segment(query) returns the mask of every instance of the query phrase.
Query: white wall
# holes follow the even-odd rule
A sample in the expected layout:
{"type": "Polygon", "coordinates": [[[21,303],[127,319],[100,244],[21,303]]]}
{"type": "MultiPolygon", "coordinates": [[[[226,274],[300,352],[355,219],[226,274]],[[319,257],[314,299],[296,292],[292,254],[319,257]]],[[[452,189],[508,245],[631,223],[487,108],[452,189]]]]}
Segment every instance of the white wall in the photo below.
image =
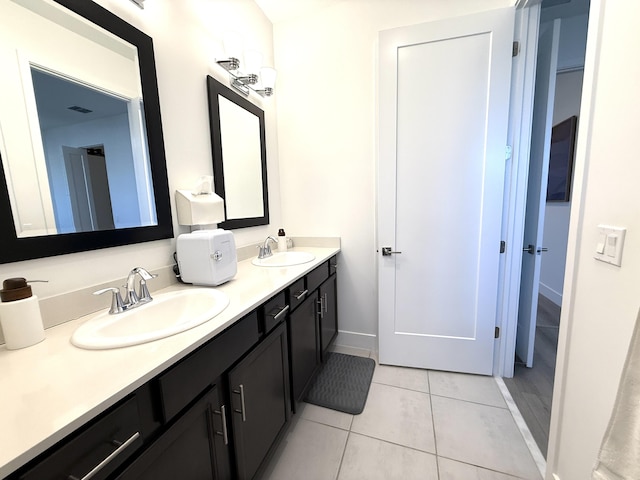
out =
{"type": "MultiPolygon", "coordinates": [[[[579,116],[582,82],[588,23],[588,13],[561,19],[561,27],[558,58],[558,70],[553,117],[553,126],[573,115],[579,116]]],[[[542,262],[540,284],[540,293],[560,306],[562,299],[569,222],[570,202],[547,202],[545,213],[543,245],[550,250],[542,256],[542,262]]],[[[543,10],[546,21],[551,21],[553,16],[553,8],[543,10]]]]}
{"type": "Polygon", "coordinates": [[[584,60],[586,45],[588,18],[587,14],[566,18],[562,18],[559,49],[558,56],[558,71],[580,68],[584,67],[584,60]]]}
{"type": "MultiPolygon", "coordinates": [[[[567,243],[571,202],[550,202],[546,204],[544,224],[543,245],[549,249],[542,257],[542,263],[540,279],[540,293],[558,305],[561,305],[562,299],[565,266],[566,262],[567,243]]],[[[558,74],[556,80],[556,88],[553,118],[553,126],[574,115],[580,117],[580,100],[582,92],[582,84],[583,70],[577,70],[558,74]]]]}
{"type": "MultiPolygon", "coordinates": [[[[96,0],[100,4],[154,38],[154,44],[169,181],[173,205],[173,190],[180,188],[190,188],[200,175],[213,175],[206,87],[205,77],[208,73],[227,83],[227,75],[214,62],[215,56],[221,56],[221,41],[223,32],[230,28],[246,34],[248,46],[261,48],[266,62],[273,62],[272,24],[252,0],[155,0],[146,2],[144,11],[128,0],[96,0]]],[[[28,279],[49,279],[49,284],[33,284],[34,293],[43,298],[94,284],[123,279],[131,268],[139,265],[151,269],[163,267],[173,263],[172,255],[175,249],[175,240],[159,241],[9,264],[0,265],[0,279],[22,275],[28,279]]],[[[275,120],[275,104],[277,97],[261,100],[255,95],[251,98],[265,110],[271,220],[272,226],[234,230],[237,246],[261,241],[269,234],[274,234],[280,225],[280,211],[277,136],[275,120]]],[[[185,227],[178,227],[175,221],[175,206],[173,206],[174,228],[176,233],[188,231],[185,227]]]]}
{"type": "Polygon", "coordinates": [[[640,44],[640,3],[635,0],[592,0],[585,72],[582,118],[578,141],[576,178],[582,179],[574,192],[568,254],[554,395],[547,480],[556,472],[561,480],[589,479],[613,405],[622,368],[640,304],[638,281],[640,274],[640,202],[638,150],[640,95],[640,63],[629,58],[629,45],[640,44]],[[596,227],[600,222],[627,227],[627,233],[621,268],[595,261],[593,255],[598,236],[596,227]]]}
{"type": "Polygon", "coordinates": [[[274,24],[274,37],[278,78],[278,125],[283,223],[289,235],[341,235],[343,253],[339,268],[339,303],[340,329],[358,335],[341,335],[339,342],[377,348],[377,260],[375,230],[376,223],[377,101],[377,35],[382,30],[512,5],[514,0],[460,0],[455,2],[434,0],[406,0],[398,1],[357,0],[330,3],[312,15],[274,24]]]}

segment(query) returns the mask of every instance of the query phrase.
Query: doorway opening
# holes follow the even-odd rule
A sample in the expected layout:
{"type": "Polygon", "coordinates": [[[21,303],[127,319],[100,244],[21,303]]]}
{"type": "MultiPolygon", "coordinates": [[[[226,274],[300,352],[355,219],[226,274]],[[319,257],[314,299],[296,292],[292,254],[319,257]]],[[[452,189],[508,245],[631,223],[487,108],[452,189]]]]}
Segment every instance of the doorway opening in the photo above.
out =
{"type": "MultiPolygon", "coordinates": [[[[542,454],[546,457],[548,442],[559,327],[566,257],[570,206],[570,188],[565,197],[558,201],[547,190],[547,179],[553,178],[554,172],[549,173],[549,157],[554,158],[554,151],[548,148],[539,208],[538,237],[542,242],[529,249],[532,255],[537,255],[539,264],[535,286],[529,294],[532,298],[531,321],[527,332],[522,332],[520,318],[518,328],[518,342],[528,342],[530,349],[516,348],[523,358],[516,354],[513,378],[505,378],[504,381],[518,407],[542,454]]],[[[545,0],[542,4],[540,23],[542,32],[544,23],[560,19],[560,34],[554,78],[550,83],[553,107],[546,124],[548,134],[553,127],[574,116],[580,121],[580,107],[589,5],[589,0],[572,0],[559,5],[559,2],[545,0]]],[[[523,276],[528,255],[526,244],[523,248],[523,276]]],[[[570,172],[565,187],[570,187],[570,172]]],[[[527,294],[521,291],[520,298],[527,294]]],[[[546,142],[552,142],[549,135],[546,142]]],[[[528,202],[527,209],[532,208],[528,202]]]]}
{"type": "MultiPolygon", "coordinates": [[[[81,232],[101,230],[115,229],[108,178],[104,145],[97,145],[89,147],[71,147],[63,145],[62,149],[68,187],[68,195],[75,232],[81,232]]],[[[56,221],[60,218],[59,210],[56,208],[56,221]]],[[[62,230],[60,224],[57,229],[62,230]]]]}

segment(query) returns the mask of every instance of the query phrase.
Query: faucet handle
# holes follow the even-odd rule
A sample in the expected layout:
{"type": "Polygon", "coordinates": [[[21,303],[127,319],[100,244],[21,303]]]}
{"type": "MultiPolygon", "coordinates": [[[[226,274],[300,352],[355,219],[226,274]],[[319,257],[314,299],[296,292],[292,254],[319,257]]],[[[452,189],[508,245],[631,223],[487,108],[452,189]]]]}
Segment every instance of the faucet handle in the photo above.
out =
{"type": "Polygon", "coordinates": [[[135,272],[139,274],[141,278],[139,284],[139,292],[137,295],[137,303],[142,304],[150,302],[153,300],[148,289],[147,285],[147,281],[158,277],[158,274],[151,274],[145,269],[141,267],[136,267],[135,272]]]}
{"type": "MultiPolygon", "coordinates": [[[[152,301],[153,299],[148,289],[145,279],[141,279],[140,282],[138,297],[138,303],[141,304],[147,303],[152,301]]],[[[156,278],[158,275],[154,275],[150,278],[156,278]]]]}
{"type": "Polygon", "coordinates": [[[112,292],[111,307],[110,305],[109,314],[113,314],[122,313],[125,309],[124,303],[119,289],[115,287],[110,287],[93,292],[93,295],[99,295],[103,294],[107,292],[112,292]]]}
{"type": "Polygon", "coordinates": [[[141,267],[135,267],[132,271],[132,273],[136,273],[140,275],[143,280],[150,280],[157,277],[159,275],[149,273],[147,270],[141,267]]]}

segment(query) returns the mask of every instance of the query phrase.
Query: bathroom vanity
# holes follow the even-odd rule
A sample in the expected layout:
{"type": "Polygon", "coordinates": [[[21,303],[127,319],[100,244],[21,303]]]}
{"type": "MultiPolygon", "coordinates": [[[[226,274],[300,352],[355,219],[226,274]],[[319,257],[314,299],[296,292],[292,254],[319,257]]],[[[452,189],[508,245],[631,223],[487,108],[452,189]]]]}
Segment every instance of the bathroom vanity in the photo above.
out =
{"type": "MultiPolygon", "coordinates": [[[[3,394],[0,398],[0,420],[3,432],[0,442],[0,478],[17,479],[195,479],[258,478],[286,429],[297,402],[302,399],[337,332],[336,265],[338,247],[303,248],[316,256],[314,261],[285,268],[254,266],[250,260],[240,261],[235,279],[219,287],[231,299],[228,307],[210,321],[179,334],[156,341],[130,347],[104,350],[82,350],[68,342],[71,334],[88,316],[48,329],[45,342],[17,352],[0,349],[0,370],[3,376],[3,394]]],[[[196,288],[177,284],[164,290],[196,288]]]]}

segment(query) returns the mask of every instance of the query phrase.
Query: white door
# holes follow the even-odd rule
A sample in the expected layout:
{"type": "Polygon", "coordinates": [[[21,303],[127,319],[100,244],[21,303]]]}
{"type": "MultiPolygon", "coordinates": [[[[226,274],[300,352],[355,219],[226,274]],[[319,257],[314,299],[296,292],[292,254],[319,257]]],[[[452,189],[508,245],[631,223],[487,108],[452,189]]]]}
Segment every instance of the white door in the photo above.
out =
{"type": "Polygon", "coordinates": [[[492,373],[500,240],[514,21],[514,8],[508,8],[380,32],[379,99],[378,244],[400,253],[379,257],[379,354],[381,363],[434,369],[486,374],[492,373]]]}
{"type": "Polygon", "coordinates": [[[560,30],[560,18],[553,22],[542,25],[539,34],[530,157],[525,220],[524,240],[516,341],[516,354],[529,367],[533,367],[533,360],[536,324],[543,234],[553,113],[560,30]]]}

